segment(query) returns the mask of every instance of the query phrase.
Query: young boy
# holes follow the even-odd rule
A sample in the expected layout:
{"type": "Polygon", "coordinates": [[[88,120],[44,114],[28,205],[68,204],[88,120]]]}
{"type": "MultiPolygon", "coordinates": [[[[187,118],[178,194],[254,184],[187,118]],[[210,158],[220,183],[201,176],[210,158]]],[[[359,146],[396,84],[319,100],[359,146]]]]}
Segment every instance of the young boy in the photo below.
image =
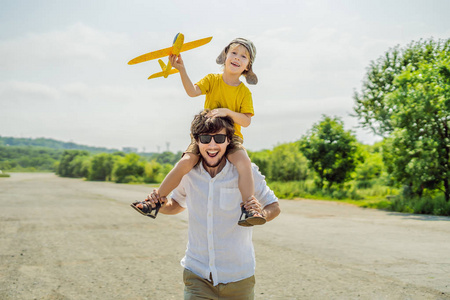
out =
{"type": "MultiPolygon", "coordinates": [[[[172,66],[179,70],[182,83],[187,94],[191,97],[195,97],[206,94],[204,108],[211,110],[208,116],[212,118],[228,116],[232,118],[235,124],[235,134],[231,142],[233,150],[229,151],[227,158],[237,169],[239,174],[238,186],[242,196],[242,200],[244,204],[254,196],[254,183],[251,166],[251,162],[243,145],[243,136],[241,132],[241,126],[246,127],[250,125],[251,118],[254,114],[251,91],[240,81],[240,75],[244,76],[248,84],[257,84],[257,77],[252,69],[256,54],[256,48],[250,40],[242,38],[236,38],[219,54],[216,62],[224,67],[222,74],[209,74],[194,85],[187,74],[181,55],[169,57],[172,66]]],[[[191,136],[191,143],[180,160],[162,182],[159,189],[159,194],[165,198],[170,192],[178,186],[183,176],[189,172],[198,162],[200,157],[198,147],[195,140],[191,136]]],[[[237,224],[244,226],[262,225],[266,222],[265,218],[257,212],[246,210],[242,205],[242,212],[237,224]]],[[[145,203],[135,205],[141,210],[145,203]]],[[[211,152],[207,154],[213,157],[216,153],[211,152]]],[[[209,144],[212,140],[200,142],[209,144]]],[[[145,207],[146,211],[150,207],[145,207]]]]}

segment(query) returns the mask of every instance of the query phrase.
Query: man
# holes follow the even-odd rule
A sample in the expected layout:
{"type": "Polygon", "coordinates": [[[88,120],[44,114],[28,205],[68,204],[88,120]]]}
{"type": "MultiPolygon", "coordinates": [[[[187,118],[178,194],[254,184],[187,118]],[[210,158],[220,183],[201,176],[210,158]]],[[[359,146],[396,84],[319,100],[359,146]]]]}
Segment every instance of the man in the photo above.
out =
{"type": "MultiPolygon", "coordinates": [[[[235,166],[228,162],[225,156],[234,132],[233,121],[228,117],[219,117],[211,118],[207,117],[207,110],[195,116],[191,128],[191,132],[199,147],[201,160],[197,166],[184,176],[180,184],[174,191],[170,200],[160,196],[157,189],[145,199],[153,208],[157,202],[164,203],[159,212],[165,214],[177,214],[187,208],[189,212],[188,244],[185,256],[180,263],[185,268],[183,276],[185,287],[185,299],[254,299],[254,287],[255,257],[252,239],[252,227],[242,227],[237,225],[236,217],[241,210],[241,196],[238,186],[238,174],[235,166]]],[[[278,200],[274,194],[268,187],[257,167],[253,164],[253,173],[255,184],[255,196],[245,205],[245,209],[262,214],[269,222],[280,214],[278,200]]]]}

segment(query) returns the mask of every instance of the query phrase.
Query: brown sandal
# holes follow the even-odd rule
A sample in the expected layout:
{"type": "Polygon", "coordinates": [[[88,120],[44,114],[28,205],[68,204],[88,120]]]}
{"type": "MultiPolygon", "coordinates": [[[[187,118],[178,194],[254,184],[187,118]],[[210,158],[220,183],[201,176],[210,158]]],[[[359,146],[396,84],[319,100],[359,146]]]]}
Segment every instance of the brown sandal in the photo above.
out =
{"type": "Polygon", "coordinates": [[[255,212],[246,210],[242,204],[241,209],[241,215],[238,222],[238,225],[246,227],[250,227],[256,225],[262,225],[266,223],[266,219],[264,217],[256,215],[257,213],[255,212]],[[243,220],[242,217],[245,216],[243,220]]]}
{"type": "Polygon", "coordinates": [[[141,201],[143,202],[135,202],[131,204],[131,208],[132,207],[141,214],[145,216],[151,217],[151,218],[155,219],[161,207],[161,203],[159,202],[155,203],[156,207],[154,209],[151,205],[151,204],[146,201],[141,201]],[[138,204],[142,204],[142,209],[138,208],[137,205],[138,204]],[[155,211],[153,215],[152,212],[152,211],[155,211]]]}

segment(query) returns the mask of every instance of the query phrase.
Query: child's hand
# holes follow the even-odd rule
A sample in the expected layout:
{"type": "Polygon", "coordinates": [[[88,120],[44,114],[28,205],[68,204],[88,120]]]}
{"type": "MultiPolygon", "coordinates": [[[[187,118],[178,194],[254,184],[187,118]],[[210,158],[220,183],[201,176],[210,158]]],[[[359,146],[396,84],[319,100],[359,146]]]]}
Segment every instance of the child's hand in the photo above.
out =
{"type": "Polygon", "coordinates": [[[257,200],[255,196],[251,196],[247,201],[246,203],[241,203],[243,204],[246,210],[251,211],[257,215],[258,216],[264,217],[263,210],[263,208],[261,204],[258,199],[257,200]]]}
{"type": "Polygon", "coordinates": [[[226,108],[218,108],[210,111],[207,115],[207,117],[211,118],[218,117],[225,117],[229,114],[228,113],[230,110],[226,108]]]}
{"type": "Polygon", "coordinates": [[[184,63],[180,55],[177,56],[172,54],[172,55],[169,56],[169,60],[171,64],[175,69],[180,70],[180,69],[184,69],[184,63]]]}

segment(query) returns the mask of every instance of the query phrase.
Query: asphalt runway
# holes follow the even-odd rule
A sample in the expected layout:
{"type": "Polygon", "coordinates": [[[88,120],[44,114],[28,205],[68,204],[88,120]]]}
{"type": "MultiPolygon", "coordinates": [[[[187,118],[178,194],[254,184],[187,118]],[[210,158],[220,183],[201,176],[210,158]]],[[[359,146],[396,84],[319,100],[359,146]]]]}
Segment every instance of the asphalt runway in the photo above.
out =
{"type": "MultiPolygon", "coordinates": [[[[102,182],[89,182],[78,179],[60,178],[53,174],[35,173],[13,173],[11,178],[0,178],[0,299],[183,299],[182,268],[179,263],[184,254],[187,240],[187,212],[174,216],[159,215],[155,220],[139,215],[129,205],[132,201],[144,199],[151,187],[143,185],[126,185],[102,182]]],[[[281,215],[273,221],[252,230],[257,260],[256,275],[256,299],[450,299],[450,218],[421,215],[402,214],[362,208],[334,202],[303,200],[280,200],[281,215]]]]}

